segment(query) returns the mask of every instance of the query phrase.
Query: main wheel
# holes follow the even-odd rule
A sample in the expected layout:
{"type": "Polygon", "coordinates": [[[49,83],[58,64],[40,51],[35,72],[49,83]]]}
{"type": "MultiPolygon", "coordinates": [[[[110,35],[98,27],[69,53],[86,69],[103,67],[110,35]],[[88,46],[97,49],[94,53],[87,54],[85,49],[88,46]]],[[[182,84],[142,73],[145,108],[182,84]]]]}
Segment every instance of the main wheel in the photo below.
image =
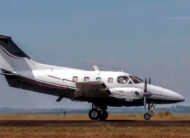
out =
{"type": "Polygon", "coordinates": [[[151,116],[151,114],[149,113],[145,113],[144,116],[145,121],[146,120],[150,120],[151,116]]]}
{"type": "Polygon", "coordinates": [[[108,116],[108,112],[104,110],[103,110],[101,111],[100,112],[100,120],[106,120],[108,116]]]}
{"type": "Polygon", "coordinates": [[[98,110],[96,109],[91,109],[89,112],[89,116],[91,120],[98,120],[100,116],[100,114],[98,110]]]}

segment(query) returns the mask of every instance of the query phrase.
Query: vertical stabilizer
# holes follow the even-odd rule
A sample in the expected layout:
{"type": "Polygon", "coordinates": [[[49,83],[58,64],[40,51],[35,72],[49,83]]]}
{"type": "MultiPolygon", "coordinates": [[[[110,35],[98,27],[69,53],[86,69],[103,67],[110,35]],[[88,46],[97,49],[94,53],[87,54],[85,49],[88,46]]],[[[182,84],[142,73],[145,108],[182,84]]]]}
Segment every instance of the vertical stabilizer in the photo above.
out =
{"type": "Polygon", "coordinates": [[[30,57],[23,52],[12,40],[11,37],[5,36],[0,35],[0,67],[1,69],[13,72],[16,72],[18,70],[23,70],[27,68],[28,68],[29,64],[28,64],[30,60],[30,57]]]}

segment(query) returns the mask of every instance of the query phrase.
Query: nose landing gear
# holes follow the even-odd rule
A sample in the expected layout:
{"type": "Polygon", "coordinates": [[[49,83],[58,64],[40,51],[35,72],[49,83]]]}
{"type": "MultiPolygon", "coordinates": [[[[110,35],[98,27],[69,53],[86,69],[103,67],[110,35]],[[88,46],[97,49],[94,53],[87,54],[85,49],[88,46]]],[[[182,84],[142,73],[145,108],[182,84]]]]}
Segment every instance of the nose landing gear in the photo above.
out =
{"type": "Polygon", "coordinates": [[[151,116],[151,114],[149,113],[145,113],[144,116],[145,121],[146,120],[150,120],[151,116]]]}
{"type": "Polygon", "coordinates": [[[106,111],[107,107],[105,108],[104,108],[101,106],[95,106],[93,105],[91,110],[89,112],[89,116],[91,120],[106,120],[108,116],[108,112],[106,111]]]}
{"type": "Polygon", "coordinates": [[[148,105],[148,112],[144,114],[144,119],[146,120],[150,120],[152,115],[153,115],[156,104],[155,103],[151,103],[149,104],[148,105]]]}

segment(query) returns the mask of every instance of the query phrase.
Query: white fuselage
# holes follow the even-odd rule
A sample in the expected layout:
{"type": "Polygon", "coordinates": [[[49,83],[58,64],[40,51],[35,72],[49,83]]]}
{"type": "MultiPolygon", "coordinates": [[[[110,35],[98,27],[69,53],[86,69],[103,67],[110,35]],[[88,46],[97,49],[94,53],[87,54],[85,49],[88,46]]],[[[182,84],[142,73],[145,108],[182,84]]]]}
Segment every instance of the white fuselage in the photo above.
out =
{"type": "MultiPolygon", "coordinates": [[[[143,97],[144,82],[135,83],[132,79],[130,74],[122,72],[106,71],[101,71],[97,70],[93,71],[82,70],[64,67],[60,67],[56,66],[41,64],[34,61],[30,59],[29,66],[30,64],[31,71],[27,70],[25,71],[23,70],[19,71],[21,70],[16,71],[18,75],[28,78],[33,79],[36,81],[43,82],[56,85],[57,86],[61,86],[76,90],[76,82],[81,82],[100,81],[104,82],[104,83],[109,89],[111,93],[110,97],[113,97],[119,99],[123,99],[128,103],[132,103],[136,100],[141,100],[143,97]],[[122,76],[127,77],[127,80],[123,83],[119,83],[119,82],[118,78],[122,76]]],[[[148,84],[148,91],[151,92],[151,97],[150,95],[149,99],[160,101],[157,103],[172,103],[182,101],[185,99],[180,95],[170,90],[152,85],[148,84]]]]}

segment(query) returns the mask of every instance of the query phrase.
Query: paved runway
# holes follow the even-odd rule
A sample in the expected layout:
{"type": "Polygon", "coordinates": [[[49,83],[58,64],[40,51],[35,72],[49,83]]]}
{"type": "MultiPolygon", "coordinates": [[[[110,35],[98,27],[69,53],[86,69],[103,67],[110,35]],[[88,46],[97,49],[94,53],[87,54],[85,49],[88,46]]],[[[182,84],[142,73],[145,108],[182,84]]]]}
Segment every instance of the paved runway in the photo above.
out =
{"type": "Polygon", "coordinates": [[[0,120],[0,127],[4,126],[5,127],[40,127],[38,126],[47,127],[94,127],[105,126],[124,127],[131,126],[140,127],[144,126],[149,127],[190,127],[190,120],[178,121],[151,121],[131,120],[116,120],[100,121],[82,120],[54,120],[56,121],[50,120],[40,120],[42,121],[36,120],[0,120]]]}

